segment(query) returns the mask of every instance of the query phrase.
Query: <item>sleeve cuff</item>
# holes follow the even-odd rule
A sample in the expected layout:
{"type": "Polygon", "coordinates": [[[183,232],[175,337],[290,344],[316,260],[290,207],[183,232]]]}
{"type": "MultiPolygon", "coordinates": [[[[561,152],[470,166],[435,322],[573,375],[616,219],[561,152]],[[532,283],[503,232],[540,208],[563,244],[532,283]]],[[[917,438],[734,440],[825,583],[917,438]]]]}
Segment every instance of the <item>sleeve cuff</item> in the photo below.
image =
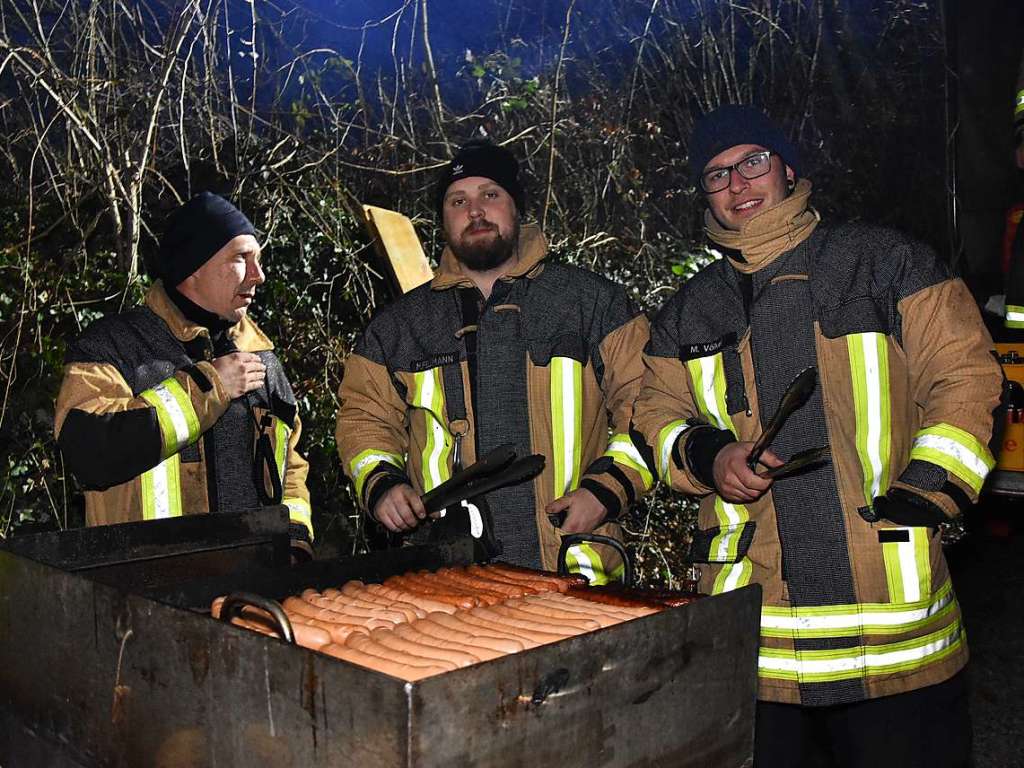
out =
{"type": "MultiPolygon", "coordinates": [[[[690,472],[698,482],[710,488],[714,488],[713,468],[715,459],[723,447],[736,441],[735,437],[729,430],[721,430],[711,427],[698,427],[689,435],[685,445],[685,462],[690,472]]],[[[679,454],[674,451],[678,466],[679,454]]]]}

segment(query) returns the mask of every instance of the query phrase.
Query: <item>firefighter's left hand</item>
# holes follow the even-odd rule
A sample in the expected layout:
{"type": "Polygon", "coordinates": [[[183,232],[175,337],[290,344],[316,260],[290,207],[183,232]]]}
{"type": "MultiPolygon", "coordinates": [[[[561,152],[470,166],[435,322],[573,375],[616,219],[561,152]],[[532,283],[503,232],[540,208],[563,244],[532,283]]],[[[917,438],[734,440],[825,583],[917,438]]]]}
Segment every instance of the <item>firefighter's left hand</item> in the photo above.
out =
{"type": "Polygon", "coordinates": [[[588,489],[580,488],[559,498],[547,505],[544,513],[551,515],[566,511],[565,523],[560,527],[564,533],[590,533],[605,520],[608,510],[588,489]]]}

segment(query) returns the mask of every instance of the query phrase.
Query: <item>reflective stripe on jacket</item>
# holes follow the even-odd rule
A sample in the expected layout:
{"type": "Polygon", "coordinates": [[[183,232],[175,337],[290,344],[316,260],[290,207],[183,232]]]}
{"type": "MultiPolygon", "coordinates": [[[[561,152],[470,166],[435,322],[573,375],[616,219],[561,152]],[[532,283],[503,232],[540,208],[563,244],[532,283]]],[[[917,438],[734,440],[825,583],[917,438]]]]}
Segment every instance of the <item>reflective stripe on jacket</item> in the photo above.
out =
{"type": "Polygon", "coordinates": [[[702,571],[700,590],[715,594],[755,582],[763,586],[759,698],[822,706],[893,694],[940,682],[960,669],[968,658],[965,638],[937,530],[897,526],[873,514],[873,500],[895,486],[914,491],[953,518],[974,502],[994,461],[988,445],[1001,386],[1001,373],[990,352],[992,345],[969,292],[929,250],[892,232],[870,227],[819,228],[758,281],[750,307],[745,310],[736,272],[725,259],[710,265],[679,291],[655,319],[634,420],[654,450],[659,477],[678,491],[703,496],[691,556],[702,571]],[[755,440],[779,401],[764,402],[762,387],[770,379],[788,381],[804,363],[817,365],[821,384],[812,399],[792,418],[771,447],[802,450],[816,429],[830,446],[831,464],[776,482],[768,493],[750,504],[729,504],[694,474],[686,449],[691,438],[710,427],[729,431],[739,440],[755,440]],[[803,307],[807,326],[798,329],[791,317],[767,309],[803,307]],[[806,361],[790,339],[801,334],[809,341],[806,361]]]}
{"type": "MultiPolygon", "coordinates": [[[[68,348],[64,376],[56,407],[55,429],[63,456],[85,490],[87,524],[93,525],[163,518],[228,509],[245,499],[226,498],[231,488],[211,472],[209,455],[215,442],[238,448],[227,469],[240,474],[231,482],[251,485],[251,506],[258,505],[253,475],[254,420],[244,399],[231,403],[211,362],[208,331],[187,321],[157,281],[147,294],[144,306],[96,322],[68,348]]],[[[283,503],[289,507],[293,543],[308,550],[313,533],[306,479],[308,464],[296,449],[301,429],[293,395],[269,340],[247,316],[227,332],[238,350],[259,353],[267,367],[267,384],[250,395],[255,417],[266,424],[274,464],[282,481],[283,503]]]]}
{"type": "MultiPolygon", "coordinates": [[[[536,226],[521,228],[519,264],[499,280],[476,325],[465,327],[461,302],[464,290],[478,292],[447,250],[436,278],[377,311],[346,364],[336,436],[343,465],[364,507],[375,502],[375,491],[405,477],[420,494],[449,479],[457,455],[464,467],[496,445],[513,441],[520,456],[539,452],[547,458],[544,470],[532,483],[487,495],[498,529],[504,536],[505,558],[554,569],[561,536],[543,512],[548,503],[581,486],[590,489],[609,509],[613,519],[651,486],[654,477],[628,431],[642,370],[640,352],[648,338],[648,323],[619,286],[586,270],[543,261],[548,247],[536,226]]],[[[607,580],[620,564],[610,549],[597,545],[570,551],[570,561],[582,572],[592,571],[597,582],[607,580]]],[[[619,525],[609,522],[596,532],[621,537],[619,525]]]]}

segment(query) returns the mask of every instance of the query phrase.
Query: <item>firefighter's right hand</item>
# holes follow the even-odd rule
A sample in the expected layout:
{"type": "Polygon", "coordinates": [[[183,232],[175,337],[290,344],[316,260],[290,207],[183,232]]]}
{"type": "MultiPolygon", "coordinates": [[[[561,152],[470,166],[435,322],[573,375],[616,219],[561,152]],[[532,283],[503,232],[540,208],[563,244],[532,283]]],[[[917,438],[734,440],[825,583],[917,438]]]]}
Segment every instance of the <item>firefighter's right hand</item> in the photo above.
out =
{"type": "MultiPolygon", "coordinates": [[[[765,493],[772,485],[772,479],[762,477],[748,467],[747,461],[754,443],[747,441],[726,444],[718,453],[713,463],[713,476],[715,487],[724,500],[731,503],[745,503],[754,501],[765,493]]],[[[772,452],[766,449],[761,455],[760,462],[768,467],[780,466],[783,462],[772,452]]]]}
{"type": "Polygon", "coordinates": [[[258,355],[250,352],[235,352],[214,359],[212,363],[218,374],[225,389],[232,400],[240,397],[248,392],[255,390],[263,385],[266,374],[266,367],[258,355]]]}
{"type": "Polygon", "coordinates": [[[373,516],[389,530],[396,533],[410,530],[418,526],[419,522],[427,516],[426,510],[419,496],[409,484],[401,483],[387,490],[374,507],[373,516]]]}

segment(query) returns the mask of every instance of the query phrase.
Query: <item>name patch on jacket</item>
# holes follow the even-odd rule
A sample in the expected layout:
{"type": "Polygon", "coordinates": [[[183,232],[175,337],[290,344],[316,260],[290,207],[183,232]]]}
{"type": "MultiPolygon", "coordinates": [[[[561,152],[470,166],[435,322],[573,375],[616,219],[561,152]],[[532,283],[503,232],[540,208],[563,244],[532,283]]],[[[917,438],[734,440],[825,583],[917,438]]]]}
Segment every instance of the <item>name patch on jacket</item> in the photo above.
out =
{"type": "Polygon", "coordinates": [[[683,361],[705,357],[721,352],[724,349],[735,345],[737,340],[737,334],[733,332],[723,336],[717,340],[707,342],[685,343],[681,344],[680,353],[680,359],[683,361]]]}
{"type": "Polygon", "coordinates": [[[412,371],[419,372],[429,370],[433,368],[458,363],[460,359],[459,352],[449,352],[413,361],[412,366],[412,371]]]}

